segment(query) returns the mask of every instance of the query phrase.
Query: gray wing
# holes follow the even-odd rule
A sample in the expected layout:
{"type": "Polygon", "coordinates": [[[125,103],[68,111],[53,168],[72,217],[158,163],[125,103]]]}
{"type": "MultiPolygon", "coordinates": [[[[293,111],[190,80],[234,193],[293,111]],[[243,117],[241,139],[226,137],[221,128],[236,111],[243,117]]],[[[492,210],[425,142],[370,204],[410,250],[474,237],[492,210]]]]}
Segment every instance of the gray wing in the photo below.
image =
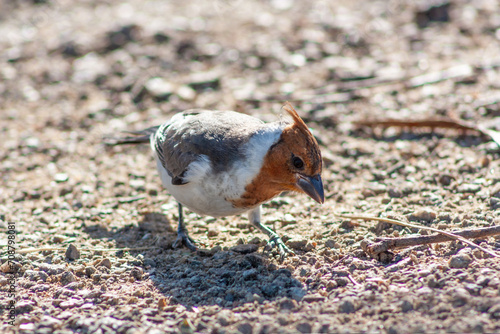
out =
{"type": "Polygon", "coordinates": [[[226,171],[236,160],[244,156],[244,144],[250,139],[253,134],[267,126],[263,121],[250,116],[230,111],[188,110],[175,116],[168,122],[159,127],[154,136],[152,146],[156,151],[162,164],[172,179],[172,184],[184,184],[188,182],[184,177],[189,165],[203,155],[208,156],[215,171],[220,172],[226,171]]]}

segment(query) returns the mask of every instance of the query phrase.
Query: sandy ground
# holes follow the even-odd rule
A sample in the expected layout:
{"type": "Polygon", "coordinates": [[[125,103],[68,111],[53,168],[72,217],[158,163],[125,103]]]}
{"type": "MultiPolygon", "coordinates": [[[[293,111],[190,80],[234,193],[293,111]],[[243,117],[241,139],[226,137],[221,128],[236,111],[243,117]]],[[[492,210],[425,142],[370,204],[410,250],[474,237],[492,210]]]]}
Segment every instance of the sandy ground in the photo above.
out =
{"type": "MultiPolygon", "coordinates": [[[[495,1],[451,1],[432,8],[429,1],[316,1],[280,0],[262,1],[222,0],[200,1],[0,1],[0,224],[2,250],[0,271],[1,331],[27,333],[320,333],[500,332],[500,261],[457,241],[396,251],[390,261],[373,260],[360,249],[361,240],[418,234],[422,231],[372,222],[336,218],[338,212],[396,218],[448,231],[500,225],[500,149],[495,143],[473,131],[392,129],[372,132],[356,128],[352,122],[374,118],[423,119],[445,115],[500,131],[500,5],[495,1]],[[275,252],[266,250],[266,236],[252,228],[245,217],[209,218],[187,213],[185,218],[191,235],[204,250],[172,249],[177,218],[176,202],[162,187],[148,146],[105,147],[103,137],[160,124],[179,111],[196,107],[238,110],[268,121],[278,120],[285,100],[291,100],[322,145],[326,204],[320,205],[302,195],[285,194],[264,205],[264,219],[297,254],[280,263],[275,252]],[[10,269],[7,248],[9,231],[16,230],[13,274],[10,269]],[[15,316],[11,320],[9,305],[13,305],[15,316]],[[28,247],[40,250],[23,253],[28,247]]],[[[474,240],[487,249],[499,251],[500,239],[491,237],[474,240]]]]}

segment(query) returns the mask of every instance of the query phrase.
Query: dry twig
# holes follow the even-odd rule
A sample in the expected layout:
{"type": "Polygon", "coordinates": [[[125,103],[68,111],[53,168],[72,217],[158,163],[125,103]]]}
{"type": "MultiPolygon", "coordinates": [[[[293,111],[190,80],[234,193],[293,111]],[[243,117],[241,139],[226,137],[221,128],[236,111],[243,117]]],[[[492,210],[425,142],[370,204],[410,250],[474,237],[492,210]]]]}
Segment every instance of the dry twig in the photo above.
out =
{"type": "Polygon", "coordinates": [[[496,235],[500,235],[500,226],[496,226],[484,229],[468,230],[455,233],[444,231],[430,227],[404,222],[387,218],[349,215],[337,215],[338,217],[350,219],[373,220],[384,222],[411,228],[415,228],[432,231],[441,234],[437,236],[419,236],[420,240],[404,241],[397,241],[395,240],[408,239],[412,238],[403,238],[385,239],[381,242],[369,245],[365,243],[363,248],[370,256],[375,257],[380,253],[384,252],[392,248],[401,248],[416,245],[448,241],[451,239],[455,239],[463,242],[469,245],[469,246],[477,248],[494,257],[500,257],[500,256],[490,250],[478,245],[467,239],[467,237],[474,238],[496,235]],[[428,242],[428,240],[438,240],[436,241],[428,242]],[[417,242],[425,240],[427,242],[417,242]],[[404,244],[406,243],[413,242],[410,244],[404,244]],[[432,239],[433,237],[437,239],[432,239]],[[430,239],[423,238],[425,237],[430,239]]]}
{"type": "Polygon", "coordinates": [[[356,121],[353,124],[359,127],[368,127],[372,128],[377,127],[387,128],[392,126],[403,128],[430,128],[432,132],[435,128],[449,129],[455,129],[465,131],[469,130],[476,131],[485,136],[491,138],[500,148],[500,132],[488,129],[478,124],[474,124],[460,120],[456,120],[451,118],[446,118],[432,117],[432,118],[420,120],[407,120],[389,119],[356,121]]]}

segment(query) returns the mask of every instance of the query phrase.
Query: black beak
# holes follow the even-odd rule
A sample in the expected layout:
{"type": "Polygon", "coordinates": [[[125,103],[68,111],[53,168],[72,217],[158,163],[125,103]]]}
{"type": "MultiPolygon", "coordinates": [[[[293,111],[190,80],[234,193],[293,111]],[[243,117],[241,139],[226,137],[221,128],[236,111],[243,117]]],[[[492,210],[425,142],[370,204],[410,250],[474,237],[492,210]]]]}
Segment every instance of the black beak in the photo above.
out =
{"type": "Polygon", "coordinates": [[[325,199],[324,194],[323,184],[319,173],[318,175],[311,177],[300,175],[298,180],[296,184],[301,189],[308,195],[318,203],[323,204],[325,199]]]}

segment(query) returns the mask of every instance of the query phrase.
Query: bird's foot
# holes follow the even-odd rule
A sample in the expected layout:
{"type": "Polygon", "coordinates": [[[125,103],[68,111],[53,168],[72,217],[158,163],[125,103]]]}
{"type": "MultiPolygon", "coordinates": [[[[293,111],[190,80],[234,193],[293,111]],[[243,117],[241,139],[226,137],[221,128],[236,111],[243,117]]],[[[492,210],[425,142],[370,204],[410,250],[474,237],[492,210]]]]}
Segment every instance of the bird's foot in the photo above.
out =
{"type": "Polygon", "coordinates": [[[188,235],[187,231],[183,230],[184,231],[178,231],[178,234],[176,239],[172,246],[174,248],[178,248],[182,246],[182,244],[183,244],[188,248],[193,251],[197,251],[197,248],[193,239],[188,235]]]}
{"type": "Polygon", "coordinates": [[[277,249],[279,253],[281,262],[284,258],[285,258],[287,254],[291,254],[294,255],[295,253],[289,248],[285,245],[281,238],[277,235],[274,235],[276,236],[272,236],[269,240],[268,245],[271,248],[277,248],[277,249]]]}

